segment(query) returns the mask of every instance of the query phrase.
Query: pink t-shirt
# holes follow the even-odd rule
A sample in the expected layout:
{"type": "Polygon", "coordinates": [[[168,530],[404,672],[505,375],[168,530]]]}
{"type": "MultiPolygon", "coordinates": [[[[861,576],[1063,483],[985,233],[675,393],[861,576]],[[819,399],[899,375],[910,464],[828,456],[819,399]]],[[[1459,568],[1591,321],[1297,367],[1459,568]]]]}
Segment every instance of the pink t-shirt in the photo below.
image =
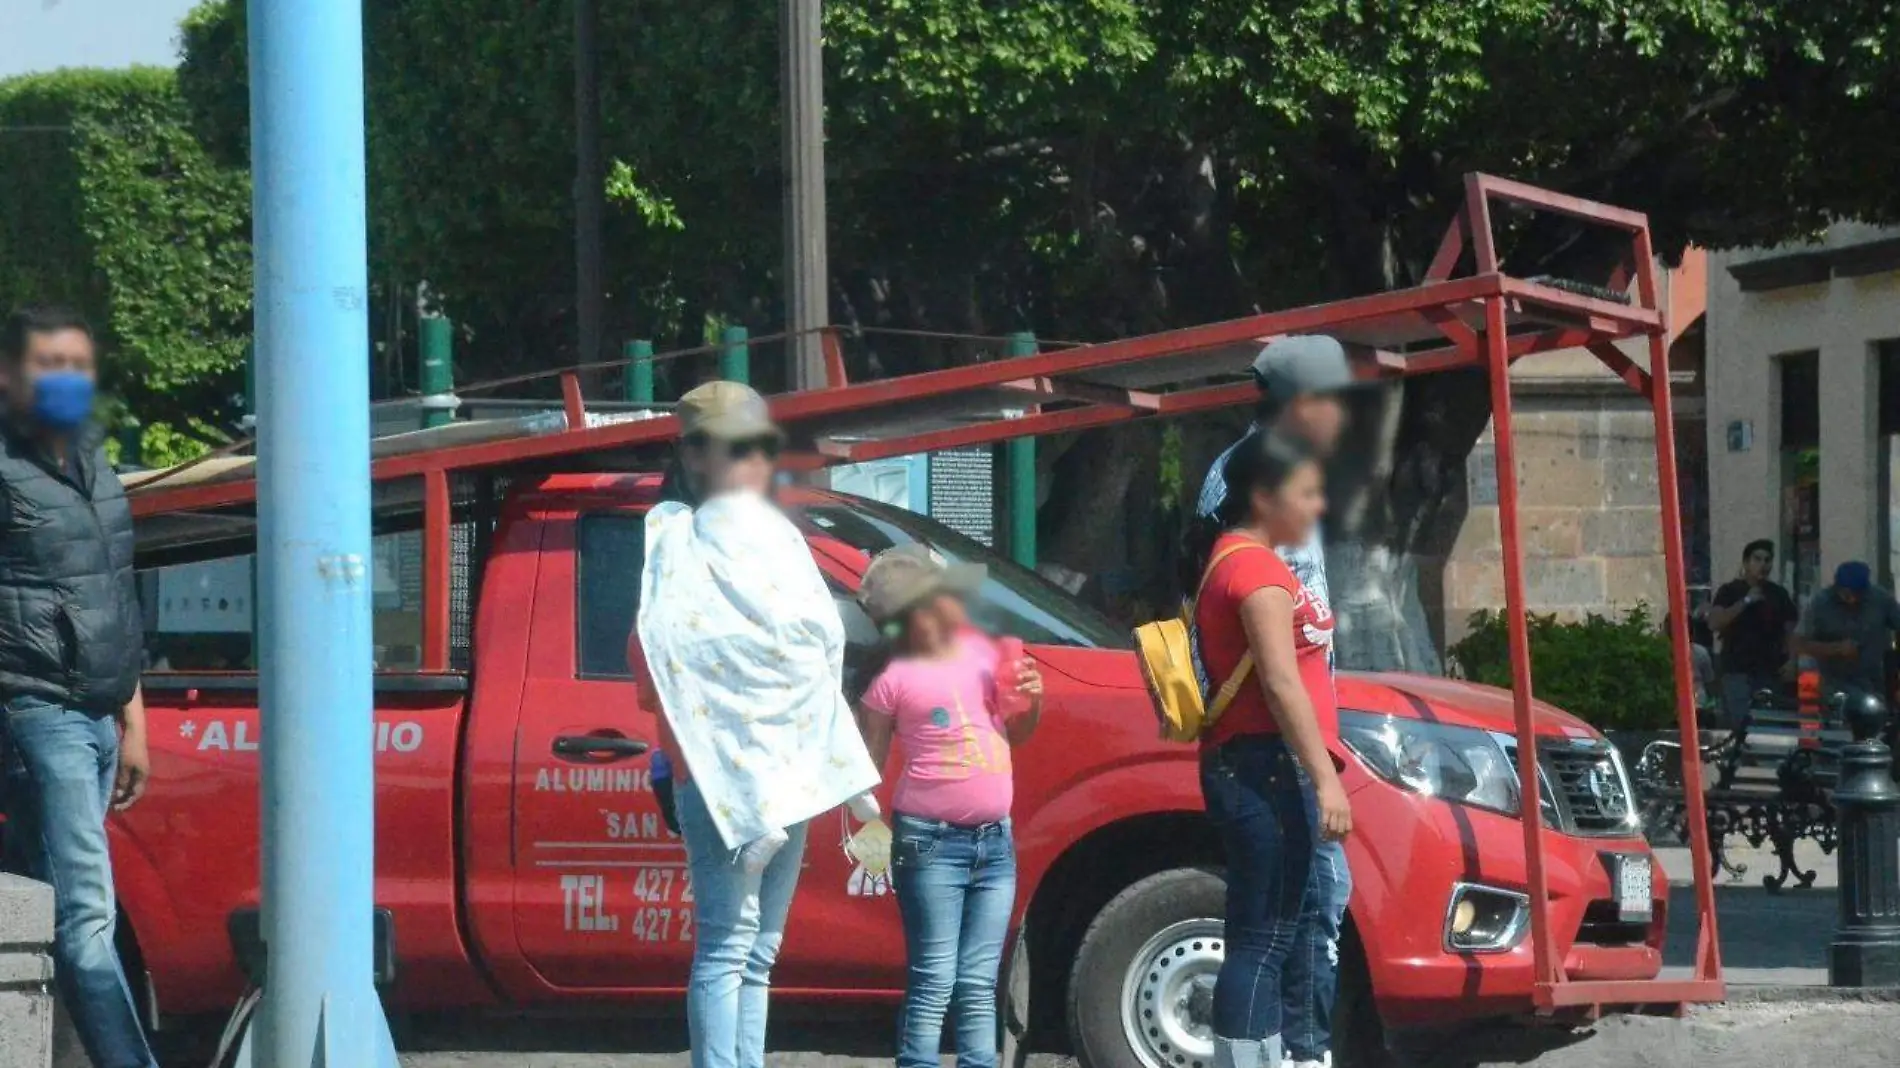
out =
{"type": "Polygon", "coordinates": [[[990,701],[998,659],[996,645],[979,634],[961,638],[954,654],[942,659],[896,659],[878,676],[861,701],[868,711],[892,717],[904,760],[892,803],[896,812],[967,826],[998,821],[1008,816],[1014,798],[1010,746],[990,701]]]}

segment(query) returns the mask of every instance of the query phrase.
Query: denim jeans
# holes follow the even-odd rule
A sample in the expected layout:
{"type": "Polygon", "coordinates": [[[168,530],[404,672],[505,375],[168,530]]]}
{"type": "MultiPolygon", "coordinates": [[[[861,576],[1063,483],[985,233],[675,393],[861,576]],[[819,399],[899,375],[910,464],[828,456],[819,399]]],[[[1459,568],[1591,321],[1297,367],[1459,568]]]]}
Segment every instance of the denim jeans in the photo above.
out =
{"type": "Polygon", "coordinates": [[[1353,883],[1343,841],[1322,840],[1317,844],[1305,894],[1298,931],[1283,973],[1283,1030],[1287,1059],[1297,1064],[1327,1062],[1332,1043],[1332,1016],[1337,996],[1338,942],[1353,883]]]}
{"type": "Polygon", "coordinates": [[[5,866],[9,871],[50,884],[55,892],[55,936],[53,952],[58,990],[94,1068],[156,1068],[114,943],[117,910],[105,824],[117,771],[119,736],[116,719],[68,709],[34,698],[9,699],[0,710],[0,745],[6,780],[5,866]]]}
{"type": "Polygon", "coordinates": [[[907,947],[907,983],[898,1036],[897,1068],[937,1068],[946,1011],[955,1008],[957,1064],[960,1068],[995,1068],[997,1061],[996,989],[1003,948],[1016,895],[1016,864],[1009,820],[971,827],[897,813],[893,819],[892,882],[898,901],[907,947]]]}
{"type": "Polygon", "coordinates": [[[677,788],[675,802],[687,853],[695,900],[696,938],[688,985],[687,1010],[692,1068],[764,1068],[771,966],[779,952],[806,845],[806,824],[785,828],[790,839],[759,874],[747,874],[736,850],[725,848],[696,782],[689,781],[677,788]]]}
{"type": "Polygon", "coordinates": [[[1312,789],[1297,773],[1297,762],[1277,735],[1247,735],[1202,753],[1201,780],[1207,811],[1222,842],[1226,859],[1225,956],[1215,984],[1212,1008],[1215,1068],[1277,1068],[1282,1058],[1283,973],[1298,936],[1317,840],[1317,810],[1312,789]]]}
{"type": "Polygon", "coordinates": [[[1725,726],[1731,729],[1738,728],[1749,716],[1755,694],[1765,689],[1779,690],[1781,681],[1772,675],[1741,673],[1725,673],[1720,680],[1725,726]]]}

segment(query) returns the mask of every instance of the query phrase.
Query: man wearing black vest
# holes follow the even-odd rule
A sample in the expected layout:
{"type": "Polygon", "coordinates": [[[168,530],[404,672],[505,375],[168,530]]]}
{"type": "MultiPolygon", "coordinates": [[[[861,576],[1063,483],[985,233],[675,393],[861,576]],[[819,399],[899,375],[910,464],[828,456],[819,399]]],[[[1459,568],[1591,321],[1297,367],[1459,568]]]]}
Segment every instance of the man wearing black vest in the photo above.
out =
{"type": "Polygon", "coordinates": [[[96,368],[93,338],[83,318],[62,309],[30,308],[12,314],[0,332],[0,383],[5,389],[4,417],[0,421],[0,766],[5,770],[5,859],[8,870],[52,884],[56,903],[54,960],[60,994],[94,1068],[156,1068],[114,942],[116,907],[105,822],[108,812],[137,802],[150,769],[140,682],[144,633],[133,571],[133,527],[123,489],[107,460],[100,431],[91,419],[96,368]]]}

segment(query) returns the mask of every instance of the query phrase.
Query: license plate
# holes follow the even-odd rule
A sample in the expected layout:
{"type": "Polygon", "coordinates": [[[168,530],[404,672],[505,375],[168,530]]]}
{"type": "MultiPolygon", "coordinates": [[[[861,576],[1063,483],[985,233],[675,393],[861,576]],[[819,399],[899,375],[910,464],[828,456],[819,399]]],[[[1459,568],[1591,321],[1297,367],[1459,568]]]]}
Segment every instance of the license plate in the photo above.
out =
{"type": "Polygon", "coordinates": [[[1622,922],[1646,922],[1653,916],[1653,899],[1652,870],[1649,858],[1645,856],[1619,856],[1614,864],[1619,917],[1622,922]]]}

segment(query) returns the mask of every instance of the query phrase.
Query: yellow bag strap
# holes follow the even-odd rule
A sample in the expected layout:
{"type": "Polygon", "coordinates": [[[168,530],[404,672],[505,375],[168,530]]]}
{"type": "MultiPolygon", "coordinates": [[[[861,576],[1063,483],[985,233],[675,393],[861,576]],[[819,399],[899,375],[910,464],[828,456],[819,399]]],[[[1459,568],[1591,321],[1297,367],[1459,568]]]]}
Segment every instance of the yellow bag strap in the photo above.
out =
{"type": "Polygon", "coordinates": [[[1232,674],[1215,695],[1206,713],[1206,717],[1210,722],[1220,717],[1237,696],[1242,685],[1250,678],[1254,664],[1253,653],[1246,652],[1232,674]]]}
{"type": "MultiPolygon", "coordinates": [[[[1241,687],[1250,676],[1255,665],[1250,648],[1243,656],[1233,671],[1217,690],[1206,712],[1206,718],[1210,722],[1220,717],[1237,696],[1241,687]]],[[[1232,554],[1250,549],[1268,550],[1266,546],[1250,539],[1237,544],[1231,544],[1213,555],[1204,571],[1193,601],[1184,610],[1185,621],[1192,627],[1194,621],[1191,615],[1217,565],[1232,554]]]]}
{"type": "Polygon", "coordinates": [[[1231,544],[1212,555],[1204,570],[1193,600],[1197,603],[1218,564],[1234,554],[1252,548],[1265,548],[1265,546],[1248,538],[1237,544],[1231,544]]]}

